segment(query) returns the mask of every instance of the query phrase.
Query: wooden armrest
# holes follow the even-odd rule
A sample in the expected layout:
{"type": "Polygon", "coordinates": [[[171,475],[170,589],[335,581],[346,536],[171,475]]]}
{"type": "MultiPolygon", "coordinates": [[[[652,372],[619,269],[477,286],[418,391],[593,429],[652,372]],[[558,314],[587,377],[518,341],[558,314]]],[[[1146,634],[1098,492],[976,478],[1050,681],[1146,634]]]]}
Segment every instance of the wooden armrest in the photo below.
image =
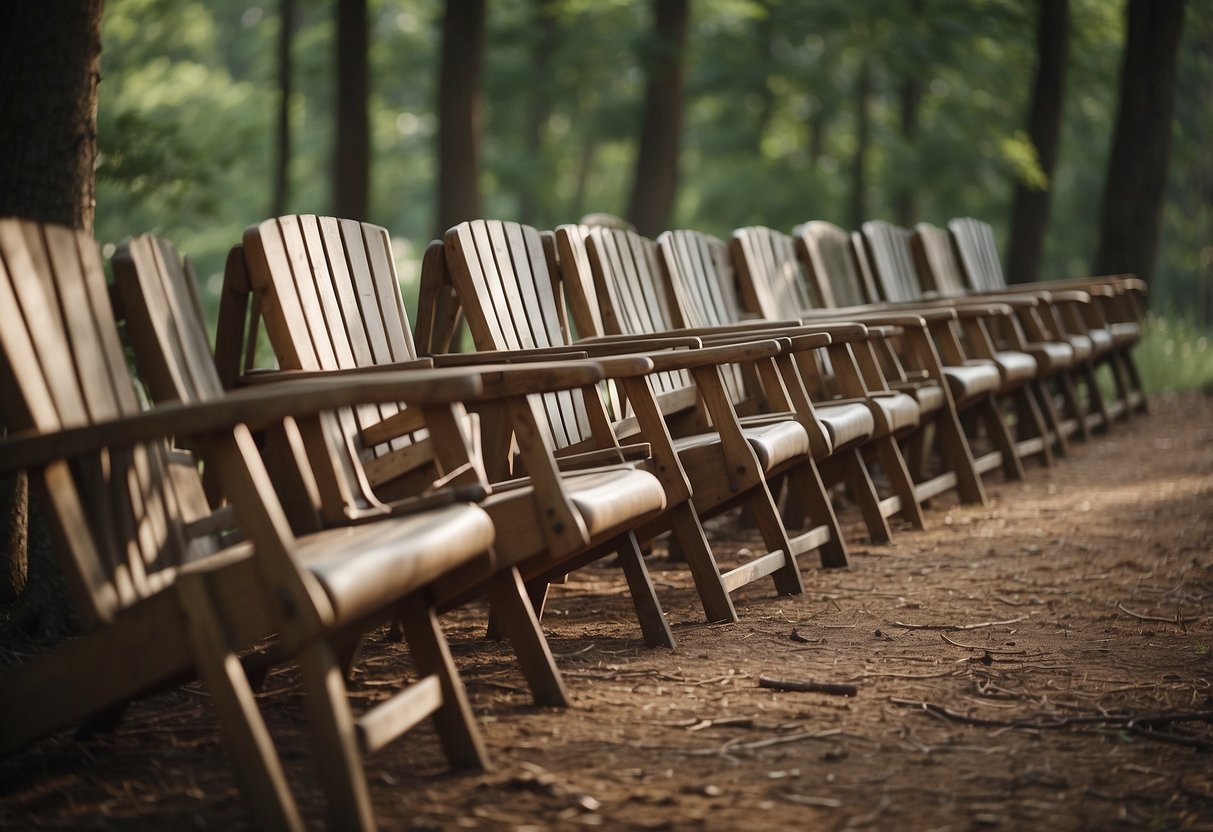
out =
{"type": "Polygon", "coordinates": [[[1085,291],[1077,289],[1070,289],[1068,290],[1050,290],[1048,294],[1049,298],[1055,303],[1072,303],[1089,304],[1092,299],[1089,293],[1085,291]]]}
{"type": "Polygon", "coordinates": [[[646,353],[650,351],[677,348],[697,348],[703,345],[702,338],[684,335],[677,330],[648,336],[631,336],[608,342],[585,343],[579,340],[576,345],[579,348],[584,347],[590,357],[597,359],[608,356],[631,353],[646,353]]]}
{"type": "Polygon", "coordinates": [[[747,363],[778,355],[784,347],[778,340],[746,340],[741,342],[715,346],[709,346],[696,350],[681,350],[649,354],[648,357],[653,361],[654,371],[658,372],[737,363],[747,363]]]}
{"type": "Polygon", "coordinates": [[[228,430],[242,423],[255,430],[291,416],[304,416],[359,404],[408,401],[413,404],[446,404],[476,399],[483,391],[480,376],[462,371],[413,370],[407,371],[362,373],[345,377],[298,380],[241,389],[214,401],[190,404],[170,403],[116,420],[106,421],[44,434],[20,433],[0,442],[0,472],[18,471],[109,447],[124,447],[165,438],[200,436],[228,430]]]}
{"type": "Polygon", "coordinates": [[[632,461],[642,461],[651,458],[651,445],[647,442],[642,442],[555,457],[557,465],[561,471],[573,471],[632,461]]]}
{"type": "Polygon", "coordinates": [[[467,398],[466,401],[484,401],[582,387],[595,384],[603,379],[603,368],[598,362],[586,360],[569,361],[541,362],[523,364],[489,365],[475,368],[483,391],[467,398]]]}
{"type": "Polygon", "coordinates": [[[378,364],[361,367],[311,371],[299,370],[269,369],[252,370],[240,376],[237,380],[237,386],[253,386],[270,383],[279,383],[290,380],[302,380],[336,378],[366,373],[389,372],[409,370],[432,369],[435,363],[428,357],[405,362],[398,362],[387,364],[378,364]]]}
{"type": "Polygon", "coordinates": [[[462,367],[475,368],[480,365],[497,364],[516,364],[558,360],[565,359],[569,360],[584,359],[588,357],[586,352],[575,347],[562,346],[558,347],[512,350],[482,351],[467,353],[456,353],[436,354],[428,356],[439,367],[462,367]]]}

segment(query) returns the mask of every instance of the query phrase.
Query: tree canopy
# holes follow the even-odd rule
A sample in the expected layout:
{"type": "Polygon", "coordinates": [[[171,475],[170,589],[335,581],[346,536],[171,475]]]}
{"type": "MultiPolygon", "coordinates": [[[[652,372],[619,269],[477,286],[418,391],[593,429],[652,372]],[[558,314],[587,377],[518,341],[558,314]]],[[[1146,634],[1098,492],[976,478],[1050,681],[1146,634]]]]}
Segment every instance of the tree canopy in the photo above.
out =
{"type": "MultiPolygon", "coordinates": [[[[1085,273],[1095,250],[1125,32],[1123,5],[1102,0],[1072,0],[1060,147],[1053,177],[1044,175],[1027,131],[1036,39],[1036,4],[1017,0],[947,0],[893,5],[870,0],[699,0],[692,5],[686,49],[679,183],[671,223],[726,235],[735,226],[758,223],[785,229],[814,217],[848,224],[857,141],[856,98],[865,61],[869,73],[863,204],[871,218],[897,219],[905,194],[913,194],[916,217],[937,223],[965,213],[988,219],[1005,237],[1016,183],[1053,190],[1042,272],[1048,278],[1085,273]],[[908,82],[912,82],[913,131],[904,129],[908,82]]],[[[171,237],[195,259],[205,290],[216,291],[224,255],[244,226],[268,216],[273,202],[277,119],[279,4],[254,5],[248,0],[108,0],[103,16],[96,233],[104,244],[151,229],[171,237]]],[[[646,59],[655,38],[650,5],[622,0],[536,0],[487,4],[478,179],[484,215],[551,226],[593,211],[626,214],[641,129],[646,59]]],[[[401,277],[410,281],[437,216],[439,78],[444,5],[436,0],[368,0],[371,219],[400,237],[401,277]]],[[[1213,317],[1213,163],[1203,145],[1213,123],[1213,9],[1191,3],[1181,46],[1171,171],[1156,276],[1156,304],[1187,304],[1198,289],[1202,313],[1213,317]]],[[[332,212],[337,40],[335,4],[302,1],[294,22],[289,212],[332,212]]]]}

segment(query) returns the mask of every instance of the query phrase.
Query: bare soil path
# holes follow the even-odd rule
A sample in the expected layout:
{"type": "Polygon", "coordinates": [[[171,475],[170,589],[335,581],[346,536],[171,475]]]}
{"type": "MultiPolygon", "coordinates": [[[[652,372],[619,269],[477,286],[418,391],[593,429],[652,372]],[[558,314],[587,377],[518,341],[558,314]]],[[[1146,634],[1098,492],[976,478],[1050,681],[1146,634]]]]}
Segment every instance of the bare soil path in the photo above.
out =
{"type": "MultiPolygon", "coordinates": [[[[1051,470],[1030,465],[1025,483],[992,482],[989,508],[934,505],[925,532],[900,531],[891,546],[854,545],[852,570],[822,573],[805,562],[807,594],[776,599],[759,583],[738,596],[739,624],[703,625],[686,570],[655,558],[653,572],[680,642],[677,651],[642,649],[617,570],[588,569],[554,592],[545,623],[575,703],[568,713],[533,708],[507,648],[480,640],[482,610],[463,611],[445,621],[496,764],[488,774],[447,774],[432,733],[423,728],[370,759],[368,769],[382,826],[403,829],[954,829],[1213,829],[1213,397],[1154,399],[1152,413],[1076,449],[1051,470]],[[855,695],[772,690],[758,684],[762,679],[854,685],[855,695]]],[[[91,829],[242,828],[246,821],[201,687],[189,687],[134,706],[117,732],[76,742],[68,735],[52,738],[0,763],[0,828],[91,829]]],[[[289,769],[304,788],[303,811],[318,822],[322,812],[311,783],[303,714],[287,669],[271,677],[263,697],[289,769]]],[[[364,655],[378,669],[407,666],[398,646],[378,637],[364,655]]],[[[722,551],[745,541],[746,532],[729,525],[715,530],[722,551]]],[[[378,697],[382,688],[367,684],[360,695],[378,697]]]]}

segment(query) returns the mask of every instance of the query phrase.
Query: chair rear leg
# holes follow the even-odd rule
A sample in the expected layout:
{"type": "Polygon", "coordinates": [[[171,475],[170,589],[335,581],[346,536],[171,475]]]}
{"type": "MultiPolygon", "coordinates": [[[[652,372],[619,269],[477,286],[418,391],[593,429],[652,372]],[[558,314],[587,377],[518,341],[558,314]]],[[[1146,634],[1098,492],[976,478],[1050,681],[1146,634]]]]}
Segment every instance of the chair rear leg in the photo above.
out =
{"type": "Polygon", "coordinates": [[[677,541],[692,574],[708,622],[737,621],[738,616],[730,596],[721,579],[721,574],[699,519],[690,502],[682,502],[670,511],[672,539],[677,541]]]}
{"type": "MultiPolygon", "coordinates": [[[[789,475],[789,481],[802,496],[807,507],[809,519],[813,524],[825,526],[829,531],[829,539],[820,546],[819,554],[823,568],[842,568],[850,565],[849,556],[839,523],[823,481],[817,468],[810,459],[804,464],[796,466],[789,475]]],[[[875,499],[875,490],[869,477],[861,455],[855,450],[855,466],[866,481],[871,497],[875,499]]],[[[881,525],[888,529],[880,517],[881,525]]],[[[857,489],[863,484],[857,482],[857,489]]]]}
{"type": "Polygon", "coordinates": [[[889,434],[877,440],[877,450],[884,470],[894,494],[898,496],[901,504],[898,515],[915,529],[920,530],[925,528],[925,519],[915,493],[914,483],[896,440],[889,434]]]}
{"type": "MultiPolygon", "coordinates": [[[[844,473],[847,481],[848,491],[859,507],[872,542],[877,543],[887,543],[891,541],[892,533],[881,510],[879,497],[861,453],[856,449],[846,454],[844,473]]],[[[823,565],[842,566],[846,563],[825,564],[826,553],[822,551],[823,565]]]]}
{"type": "Polygon", "coordinates": [[[569,703],[566,689],[527,593],[525,585],[516,567],[491,578],[487,590],[494,620],[511,644],[523,673],[531,689],[534,703],[539,706],[556,707],[567,707],[569,703]]]}
{"type": "Polygon", "coordinates": [[[1088,363],[1083,369],[1082,374],[1090,403],[1090,410],[1099,415],[1097,430],[1101,432],[1106,432],[1111,428],[1112,418],[1099,386],[1094,363],[1088,363]]]}
{"type": "Polygon", "coordinates": [[[646,645],[650,647],[674,647],[676,642],[662,609],[637,540],[634,534],[630,532],[619,538],[618,556],[626,578],[646,645]]]}
{"type": "Polygon", "coordinates": [[[768,553],[782,550],[785,556],[783,565],[770,574],[779,595],[804,593],[804,586],[796,561],[791,542],[764,480],[758,486],[746,501],[753,514],[768,553]]]}
{"type": "Polygon", "coordinates": [[[1017,442],[1026,439],[1040,438],[1041,442],[1041,449],[1038,454],[1041,467],[1052,467],[1053,457],[1049,429],[1044,418],[1038,396],[1031,384],[1024,384],[1015,393],[1017,417],[1015,438],[1017,442]]]}
{"type": "Polygon", "coordinates": [[[1066,456],[1069,452],[1069,442],[1059,413],[1056,406],[1053,392],[1049,385],[1049,381],[1045,379],[1039,379],[1032,382],[1033,390],[1040,407],[1047,433],[1045,435],[1051,440],[1050,447],[1057,456],[1066,456]]]}
{"type": "Polygon", "coordinates": [[[946,465],[957,476],[957,490],[962,502],[969,504],[987,505],[988,501],[980,475],[977,471],[971,448],[956,413],[950,406],[940,412],[936,421],[936,438],[946,465]]]}
{"type": "Polygon", "coordinates": [[[435,724],[448,759],[454,767],[466,769],[485,769],[489,767],[488,754],[457,671],[435,613],[421,598],[412,597],[399,606],[400,619],[414,664],[420,676],[437,675],[442,688],[442,705],[434,714],[435,724]]]}
{"type": "Polygon", "coordinates": [[[1022,480],[1025,474],[1022,462],[1011,434],[992,395],[984,397],[977,407],[978,411],[977,415],[984,425],[989,438],[1002,457],[1002,465],[1004,476],[1009,480],[1022,480]]]}
{"type": "Polygon", "coordinates": [[[315,763],[326,799],[327,826],[332,829],[355,829],[372,830],[376,828],[369,790],[367,786],[353,718],[350,708],[342,669],[329,645],[321,640],[305,645],[299,657],[315,763]]]}
{"type": "Polygon", "coordinates": [[[256,704],[255,697],[239,659],[227,643],[202,575],[180,575],[175,585],[185,614],[185,625],[192,646],[199,675],[210,690],[222,737],[250,812],[255,829],[302,830],[304,826],[271,738],[256,704]]]}
{"type": "Polygon", "coordinates": [[[1090,432],[1087,424],[1086,415],[1081,403],[1073,376],[1070,372],[1062,372],[1058,378],[1063,399],[1064,411],[1068,418],[1076,419],[1077,425],[1076,434],[1079,440],[1084,442],[1090,440],[1090,432]]]}

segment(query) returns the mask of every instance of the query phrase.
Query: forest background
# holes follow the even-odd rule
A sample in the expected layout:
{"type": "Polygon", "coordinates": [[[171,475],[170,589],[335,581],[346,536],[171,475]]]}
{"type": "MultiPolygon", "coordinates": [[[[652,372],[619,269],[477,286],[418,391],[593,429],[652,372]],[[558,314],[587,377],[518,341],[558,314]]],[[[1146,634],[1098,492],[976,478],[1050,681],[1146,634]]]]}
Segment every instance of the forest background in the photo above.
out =
{"type": "MultiPolygon", "coordinates": [[[[850,228],[866,218],[943,223],[955,215],[988,219],[1006,245],[1016,183],[1051,192],[1051,207],[1040,278],[1089,274],[1095,253],[1126,29],[1124,3],[1107,0],[1070,0],[1060,143],[1053,176],[1045,175],[1027,131],[1041,4],[1027,0],[815,0],[695,0],[691,5],[683,64],[685,82],[676,196],[666,227],[693,227],[726,236],[735,227],[758,223],[785,230],[808,219],[826,219],[850,228]]],[[[334,170],[340,124],[337,3],[302,0],[256,5],[246,0],[106,0],[103,18],[95,231],[107,254],[124,237],[150,230],[170,238],[193,259],[210,308],[220,287],[224,256],[244,227],[277,212],[340,213],[334,170]],[[285,88],[289,131],[281,140],[277,112],[285,88]],[[290,37],[286,64],[280,48],[284,15],[290,37]]],[[[658,44],[651,4],[624,0],[515,0],[486,4],[482,49],[470,38],[451,55],[458,66],[479,70],[472,122],[478,146],[469,160],[483,216],[524,221],[545,229],[595,210],[627,215],[642,122],[647,64],[658,44]]],[[[406,301],[415,303],[420,254],[442,226],[439,217],[439,83],[446,4],[433,0],[370,0],[367,7],[369,191],[365,217],[392,232],[406,301]]],[[[1180,47],[1169,173],[1158,256],[1151,286],[1153,309],[1206,331],[1213,319],[1213,156],[1206,147],[1213,123],[1213,2],[1188,2],[1180,47]]]]}

